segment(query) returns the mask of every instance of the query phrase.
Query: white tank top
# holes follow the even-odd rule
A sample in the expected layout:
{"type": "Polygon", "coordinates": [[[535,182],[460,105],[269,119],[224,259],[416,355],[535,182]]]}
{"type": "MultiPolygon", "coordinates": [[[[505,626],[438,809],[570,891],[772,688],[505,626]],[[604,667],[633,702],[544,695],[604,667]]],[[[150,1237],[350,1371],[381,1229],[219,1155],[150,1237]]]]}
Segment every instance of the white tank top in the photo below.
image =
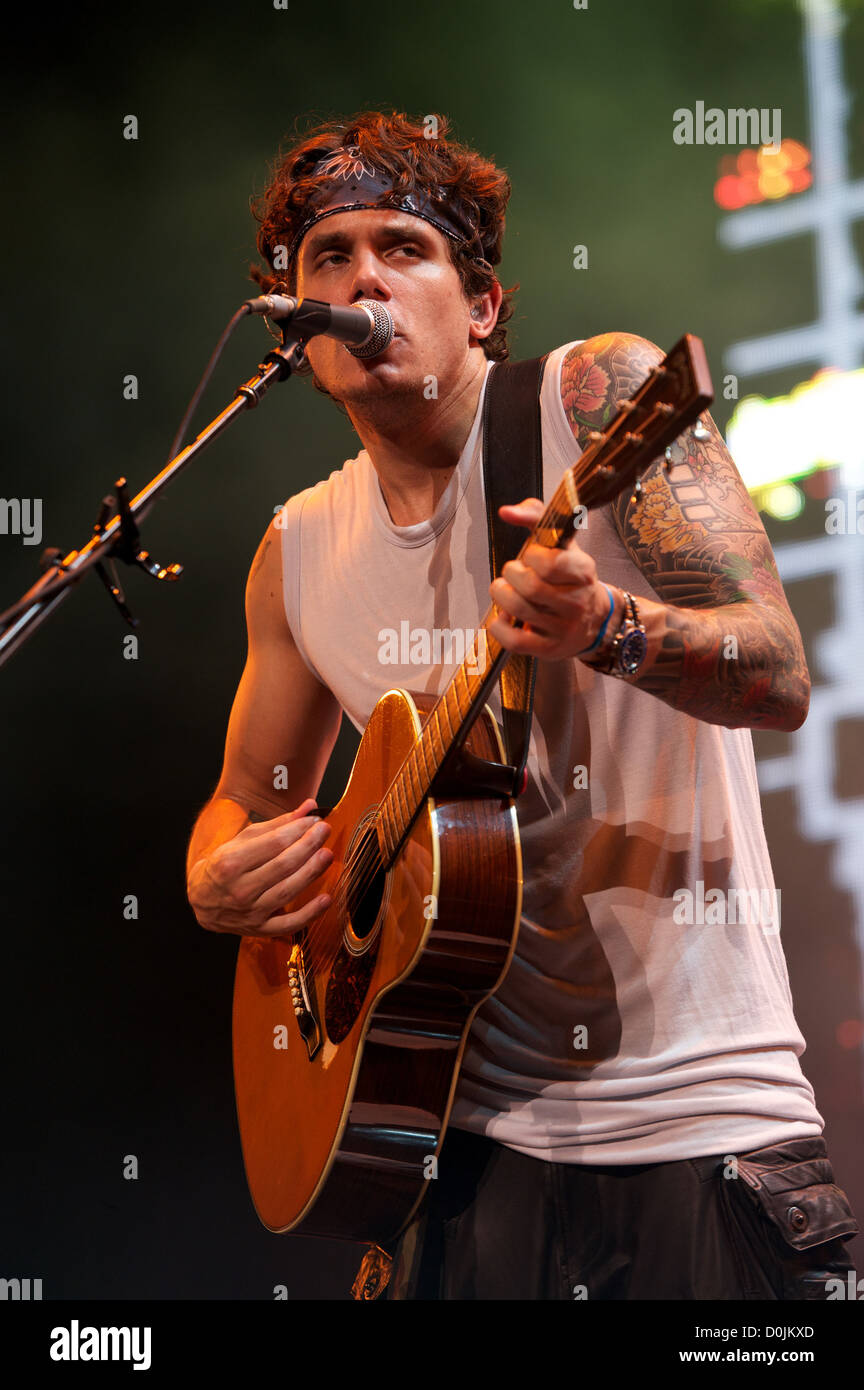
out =
{"type": "MultiPolygon", "coordinates": [[[[450,1122],[528,1155],[561,1162],[630,1165],[738,1152],[821,1133],[824,1125],[798,1061],[805,1044],[794,1017],[785,960],[773,913],[774,883],[763,829],[750,731],[707,724],[575,660],[538,663],[527,790],[517,802],[525,884],[517,948],[503,984],[475,1017],[466,1046],[450,1122]],[[729,890],[761,895],[735,900],[729,890]]],[[[362,732],[379,697],[392,686],[440,694],[462,658],[458,634],[469,630],[467,649],[488,608],[490,575],[481,455],[483,386],[473,425],[453,476],[432,518],[412,526],[393,525],[366,450],[316,485],[290,498],[281,512],[284,607],[297,646],[307,665],[362,732]],[[411,631],[438,635],[437,651],[411,631]]],[[[581,454],[562,407],[559,376],[570,342],[549,353],[541,396],[545,497],[551,497],[565,471],[581,454]]],[[[595,559],[600,579],[645,598],[659,597],[625,551],[607,507],[591,512],[577,539],[595,559]]],[[[500,720],[498,690],[489,705],[500,720]]]]}

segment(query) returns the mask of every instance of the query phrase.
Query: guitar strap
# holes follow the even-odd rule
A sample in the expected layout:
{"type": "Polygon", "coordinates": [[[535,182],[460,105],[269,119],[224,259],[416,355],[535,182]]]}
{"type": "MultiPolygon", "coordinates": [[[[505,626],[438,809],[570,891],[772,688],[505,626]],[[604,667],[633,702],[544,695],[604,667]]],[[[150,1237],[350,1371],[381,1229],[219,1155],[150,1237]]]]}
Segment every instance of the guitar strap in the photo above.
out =
{"type": "MultiPolygon", "coordinates": [[[[490,369],[485,392],[482,428],[482,453],[491,577],[498,577],[504,564],[517,556],[529,534],[524,528],[503,522],[497,513],[500,505],[518,503],[526,497],[542,498],[543,483],[540,396],[546,355],[538,358],[496,364],[490,369]]],[[[524,772],[528,754],[537,659],[514,653],[500,673],[504,742],[507,760],[518,771],[517,784],[524,772]]]]}
{"type": "MultiPolygon", "coordinates": [[[[482,424],[482,453],[491,577],[498,577],[504,564],[518,555],[528,534],[526,529],[501,521],[497,507],[518,502],[527,496],[542,498],[543,483],[540,393],[546,356],[512,363],[497,363],[490,369],[486,385],[482,424]]],[[[520,779],[527,761],[537,659],[514,654],[503,669],[500,678],[505,752],[510,764],[517,769],[520,779]]],[[[352,1298],[366,1302],[378,1298],[389,1281],[393,1254],[377,1244],[368,1245],[352,1288],[352,1298]]]]}

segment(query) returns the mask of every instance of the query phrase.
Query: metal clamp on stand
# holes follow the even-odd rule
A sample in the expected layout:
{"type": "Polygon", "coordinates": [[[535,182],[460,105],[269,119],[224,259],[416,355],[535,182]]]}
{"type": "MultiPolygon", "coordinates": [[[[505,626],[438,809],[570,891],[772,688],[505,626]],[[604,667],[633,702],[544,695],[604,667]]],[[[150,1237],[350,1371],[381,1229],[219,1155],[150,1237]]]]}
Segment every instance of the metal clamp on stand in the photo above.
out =
{"type": "MultiPolygon", "coordinates": [[[[256,407],[273,383],[284,381],[302,364],[303,346],[287,329],[281,345],[269,352],[259,364],[256,374],[238,388],[232,401],[130,501],[125,477],[115,483],[116,496],[104,497],[89,542],[80,550],[72,550],[64,555],[58,548],[45,548],[41,560],[42,576],[20,599],[0,615],[0,665],[39,626],[90,568],[94,568],[125,621],[134,628],[138,625],[128,606],[114,566],[115,557],[137,566],[156,579],[174,581],[183,573],[179,563],[162,566],[142,547],[139,526],[166,485],[219,435],[245,410],[256,407]]],[[[223,342],[237,321],[250,311],[246,305],[236,314],[223,337],[223,342]]],[[[207,381],[215,356],[201,386],[207,381]]]]}

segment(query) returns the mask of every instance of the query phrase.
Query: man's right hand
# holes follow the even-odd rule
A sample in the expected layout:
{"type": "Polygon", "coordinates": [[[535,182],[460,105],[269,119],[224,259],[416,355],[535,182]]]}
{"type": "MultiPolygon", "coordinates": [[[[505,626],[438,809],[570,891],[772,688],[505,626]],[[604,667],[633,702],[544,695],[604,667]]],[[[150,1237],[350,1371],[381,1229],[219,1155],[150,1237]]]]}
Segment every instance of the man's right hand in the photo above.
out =
{"type": "Polygon", "coordinates": [[[288,936],[308,926],[330,906],[332,899],[326,894],[319,895],[294,912],[281,910],[328,869],[334,854],[323,846],[331,828],[313,812],[316,804],[310,797],[294,810],[261,823],[251,824],[193,864],[187,878],[187,895],[199,924],[206,930],[255,936],[266,939],[288,936]]]}

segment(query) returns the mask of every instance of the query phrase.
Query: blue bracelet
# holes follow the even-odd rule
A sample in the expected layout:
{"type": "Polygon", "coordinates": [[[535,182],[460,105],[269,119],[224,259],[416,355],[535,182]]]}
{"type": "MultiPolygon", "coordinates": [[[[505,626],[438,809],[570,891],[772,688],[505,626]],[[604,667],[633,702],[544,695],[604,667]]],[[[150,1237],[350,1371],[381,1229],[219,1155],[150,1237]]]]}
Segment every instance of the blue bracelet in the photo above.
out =
{"type": "Polygon", "coordinates": [[[577,658],[589,654],[598,648],[604,636],[614,609],[614,597],[610,588],[604,585],[609,596],[610,605],[609,610],[603,623],[593,643],[589,646],[576,654],[577,658]]]}

